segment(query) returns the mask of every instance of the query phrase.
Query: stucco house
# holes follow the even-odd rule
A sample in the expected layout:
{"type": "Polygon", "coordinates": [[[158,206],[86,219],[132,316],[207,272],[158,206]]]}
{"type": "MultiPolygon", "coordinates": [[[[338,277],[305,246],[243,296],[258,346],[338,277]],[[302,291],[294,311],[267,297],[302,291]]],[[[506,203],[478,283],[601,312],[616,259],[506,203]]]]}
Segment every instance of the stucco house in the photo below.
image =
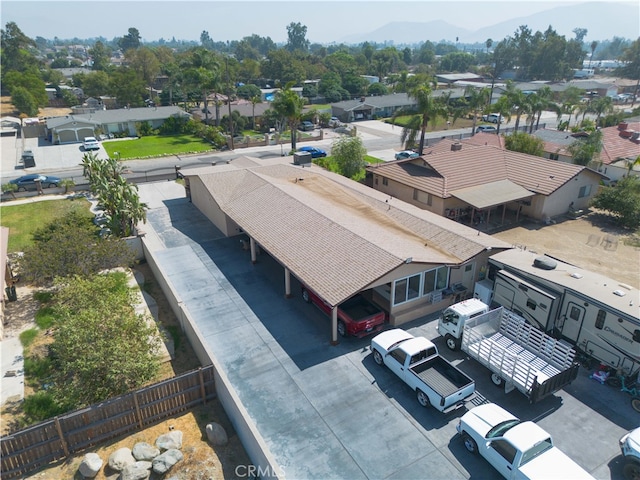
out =
{"type": "Polygon", "coordinates": [[[55,144],[74,143],[83,141],[84,137],[102,134],[125,134],[131,136],[136,136],[136,124],[147,121],[154,129],[160,127],[167,118],[174,117],[188,118],[190,115],[177,106],[167,106],[165,107],[153,107],[106,110],[99,110],[89,113],[69,115],[58,117],[51,117],[46,120],[46,134],[48,139],[55,144]]]}
{"type": "Polygon", "coordinates": [[[621,122],[618,126],[607,127],[602,129],[603,135],[603,148],[600,154],[599,161],[595,168],[600,172],[608,177],[612,181],[616,181],[629,174],[640,176],[640,165],[634,165],[634,163],[640,156],[640,121],[621,122]]]}
{"type": "Polygon", "coordinates": [[[574,209],[585,209],[597,191],[603,175],[588,168],[506,150],[487,144],[476,144],[481,140],[477,134],[472,142],[444,140],[426,149],[421,157],[367,166],[368,183],[374,188],[386,194],[434,213],[472,225],[494,221],[500,223],[508,212],[515,214],[517,220],[521,215],[545,221],[574,209]]]}
{"type": "Polygon", "coordinates": [[[240,157],[226,164],[184,171],[187,195],[195,206],[226,236],[245,235],[250,238],[252,261],[258,261],[255,251],[258,246],[281,264],[286,295],[291,294],[291,275],[314,291],[333,309],[360,291],[386,310],[391,324],[398,325],[442,309],[452,302],[472,295],[475,282],[485,278],[489,255],[510,248],[508,244],[476,230],[421,209],[363,185],[315,166],[305,168],[291,164],[289,158],[263,159],[240,157]]]}
{"type": "MultiPolygon", "coordinates": [[[[363,96],[357,99],[343,101],[331,104],[331,114],[339,119],[343,122],[350,122],[360,120],[369,120],[384,117],[390,117],[397,111],[401,109],[409,109],[416,106],[416,101],[406,93],[393,94],[376,96],[363,96]]],[[[453,88],[449,89],[433,90],[433,96],[436,97],[450,93],[452,99],[464,97],[464,88],[453,88]]]]}

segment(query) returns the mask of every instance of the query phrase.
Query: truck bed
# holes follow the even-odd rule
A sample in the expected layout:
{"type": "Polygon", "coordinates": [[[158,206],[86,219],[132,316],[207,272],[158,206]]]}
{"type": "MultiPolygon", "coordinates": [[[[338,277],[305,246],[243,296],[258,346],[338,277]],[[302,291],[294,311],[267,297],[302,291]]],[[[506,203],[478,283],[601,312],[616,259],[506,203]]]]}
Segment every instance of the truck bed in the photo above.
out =
{"type": "Polygon", "coordinates": [[[528,324],[521,318],[507,311],[503,307],[471,320],[466,326],[463,334],[462,349],[475,359],[526,395],[535,395],[537,400],[572,381],[577,373],[573,363],[574,353],[570,346],[550,337],[543,332],[528,324]],[[549,384],[541,391],[540,386],[549,380],[549,384]]]}
{"type": "Polygon", "coordinates": [[[436,357],[411,367],[411,371],[416,374],[419,378],[441,396],[446,398],[456,393],[462,388],[474,382],[469,377],[452,365],[447,362],[441,357],[436,357]]]}
{"type": "Polygon", "coordinates": [[[382,309],[366,299],[361,295],[356,295],[340,305],[340,309],[350,317],[353,321],[358,322],[363,321],[382,312],[382,309]]]}

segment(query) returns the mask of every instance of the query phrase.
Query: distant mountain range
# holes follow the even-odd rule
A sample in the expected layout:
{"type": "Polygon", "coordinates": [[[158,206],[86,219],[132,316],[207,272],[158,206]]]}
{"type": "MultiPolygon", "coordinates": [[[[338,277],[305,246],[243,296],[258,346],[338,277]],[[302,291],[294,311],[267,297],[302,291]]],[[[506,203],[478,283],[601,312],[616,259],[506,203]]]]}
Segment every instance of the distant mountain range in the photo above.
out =
{"type": "MultiPolygon", "coordinates": [[[[429,40],[436,43],[442,41],[456,42],[456,36],[461,44],[483,43],[489,38],[493,39],[494,44],[508,36],[512,36],[521,25],[527,25],[533,32],[544,31],[550,26],[560,35],[564,35],[567,39],[576,37],[572,30],[585,27],[588,31],[586,41],[598,41],[611,39],[615,36],[634,40],[640,36],[640,7],[638,3],[628,3],[598,2],[572,5],[552,8],[543,12],[498,23],[492,26],[473,31],[458,27],[442,20],[426,22],[393,22],[368,33],[356,34],[343,37],[340,42],[351,44],[358,44],[366,41],[380,43],[391,41],[395,44],[414,44],[429,40]]],[[[489,0],[487,8],[496,8],[494,3],[489,0]]]]}

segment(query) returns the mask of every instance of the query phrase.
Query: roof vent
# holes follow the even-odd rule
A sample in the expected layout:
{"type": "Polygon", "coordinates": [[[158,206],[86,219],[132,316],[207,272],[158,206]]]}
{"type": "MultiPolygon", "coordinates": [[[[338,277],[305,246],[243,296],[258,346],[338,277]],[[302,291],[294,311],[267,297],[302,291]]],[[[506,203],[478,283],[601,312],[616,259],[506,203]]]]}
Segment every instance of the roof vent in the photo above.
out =
{"type": "Polygon", "coordinates": [[[572,278],[579,279],[583,278],[583,275],[579,273],[575,272],[572,272],[570,275],[572,278]]]}
{"type": "Polygon", "coordinates": [[[462,144],[458,142],[451,144],[451,151],[460,151],[462,148],[462,144]]]}
{"type": "Polygon", "coordinates": [[[540,269],[545,270],[551,270],[555,269],[557,265],[556,261],[550,258],[545,256],[534,258],[534,262],[533,266],[540,269]]]}
{"type": "Polygon", "coordinates": [[[614,294],[620,297],[622,297],[626,295],[626,292],[623,291],[618,289],[613,291],[614,294]]]}

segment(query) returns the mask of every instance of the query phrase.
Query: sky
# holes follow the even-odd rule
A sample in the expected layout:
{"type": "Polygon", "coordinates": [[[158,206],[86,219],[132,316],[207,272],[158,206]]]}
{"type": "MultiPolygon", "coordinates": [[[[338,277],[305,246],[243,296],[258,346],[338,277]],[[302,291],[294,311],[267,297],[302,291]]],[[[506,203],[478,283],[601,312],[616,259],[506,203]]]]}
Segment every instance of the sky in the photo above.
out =
{"type": "Polygon", "coordinates": [[[238,40],[253,34],[271,38],[275,43],[287,41],[287,24],[299,22],[307,27],[307,39],[314,43],[339,43],[349,34],[370,32],[393,21],[425,22],[442,19],[455,26],[475,30],[506,20],[536,13],[558,6],[582,4],[585,0],[556,1],[552,0],[411,0],[407,1],[371,0],[299,0],[294,2],[271,0],[198,1],[154,0],[124,1],[73,0],[69,1],[45,0],[0,0],[0,16],[2,27],[12,20],[30,38],[36,37],[70,39],[75,37],[81,39],[103,37],[109,40],[125,35],[131,27],[138,29],[143,42],[163,39],[192,40],[199,41],[201,32],[206,30],[214,41],[238,40]]]}

